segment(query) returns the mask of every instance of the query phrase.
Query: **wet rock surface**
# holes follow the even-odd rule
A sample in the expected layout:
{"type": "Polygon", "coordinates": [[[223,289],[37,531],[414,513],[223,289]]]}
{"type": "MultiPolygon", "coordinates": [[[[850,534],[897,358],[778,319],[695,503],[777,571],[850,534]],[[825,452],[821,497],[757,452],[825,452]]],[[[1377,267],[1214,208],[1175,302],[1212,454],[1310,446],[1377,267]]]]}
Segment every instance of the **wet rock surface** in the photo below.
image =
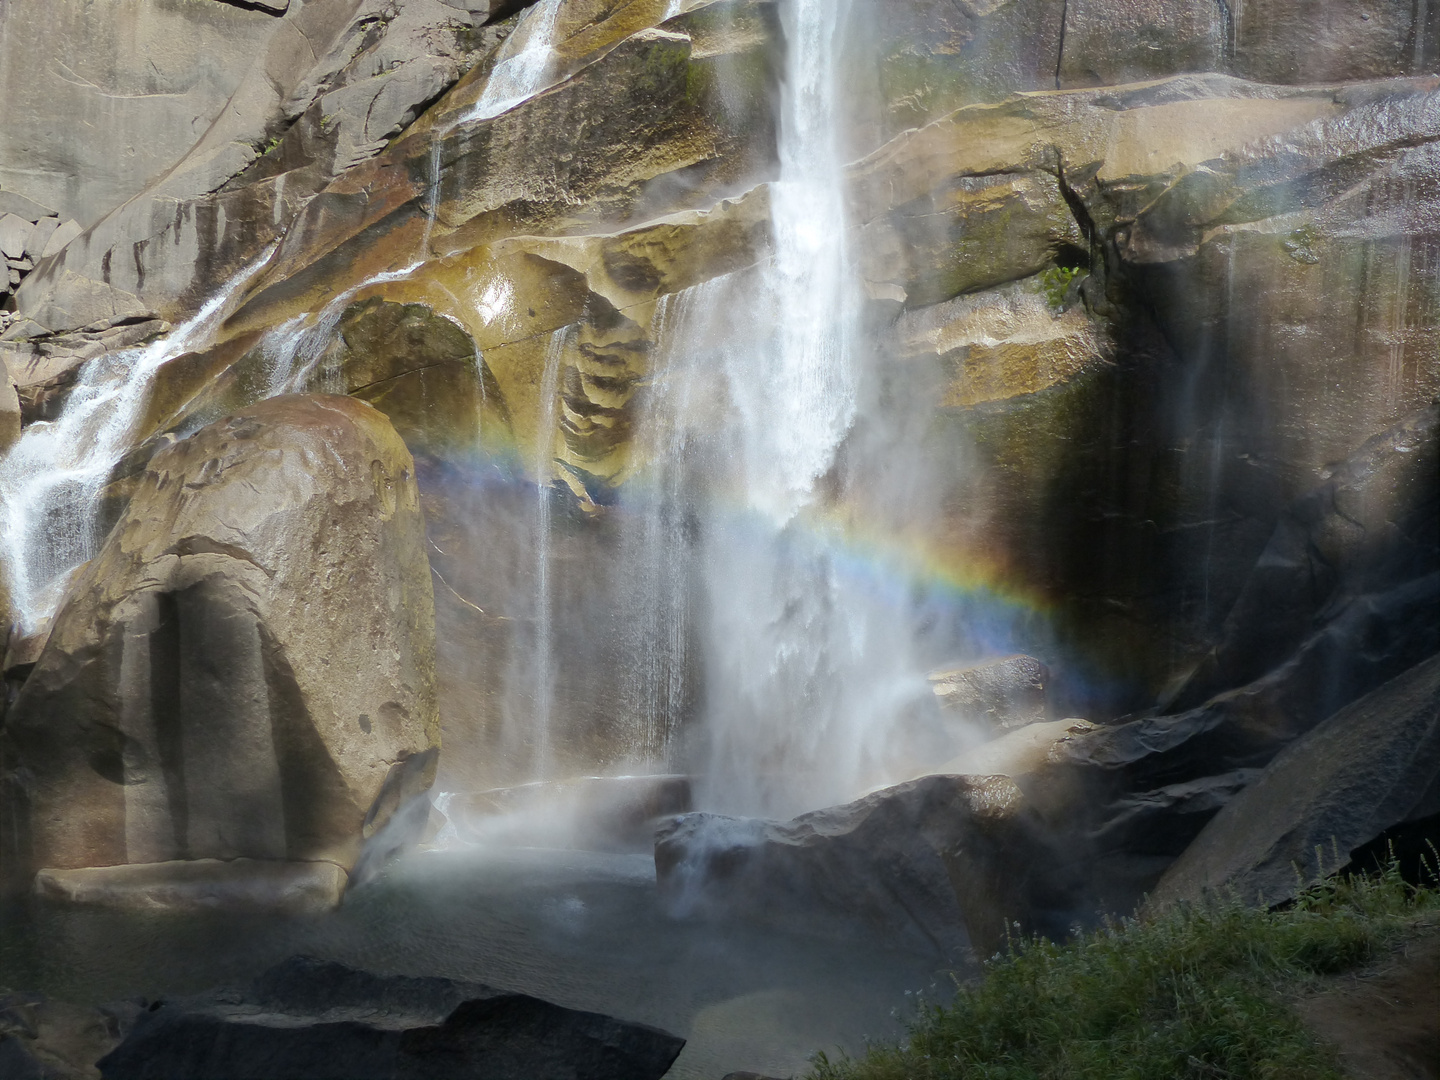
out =
{"type": "Polygon", "coordinates": [[[136,1010],[127,1006],[105,1009],[87,1008],[49,999],[43,994],[10,991],[0,988],[0,1069],[8,1080],[98,1080],[100,1074],[94,1063],[118,1044],[124,1024],[136,1010]]]}
{"type": "MultiPolygon", "coordinates": [[[[139,5],[136,39],[156,55],[148,74],[110,48],[109,23],[65,0],[48,28],[22,18],[3,45],[8,57],[56,38],[104,42],[69,80],[4,78],[7,105],[56,91],[55,109],[98,133],[84,146],[66,122],[0,159],[0,249],[5,259],[0,448],[62,410],[82,364],[156,335],[274,242],[273,255],[212,348],[168,364],[106,498],[119,530],[78,584],[52,635],[12,640],[5,668],[15,706],[4,719],[6,873],[52,869],[45,888],[98,896],[94,872],[207,858],[357,862],[360,842],[421,811],[442,711],[465,790],[515,781],[496,763],[523,705],[500,684],[535,675],[512,658],[541,637],[553,649],[558,768],[593,769],[641,752],[626,734],[628,638],[586,634],[628,618],[624,493],[646,466],[645,409],[666,378],[659,346],[683,292],[763,266],[774,254],[771,216],[783,47],[777,4],[752,0],[673,6],[660,0],[570,0],[557,10],[545,75],[529,98],[485,117],[480,107],[522,4],[498,0],[139,5]],[[336,390],[376,405],[420,462],[389,434],[369,462],[375,491],[331,501],[282,545],[305,556],[274,560],[228,519],[274,496],[271,475],[201,528],[163,500],[244,471],[228,456],[164,471],[273,390],[274,328],[303,311],[328,324],[307,390],[336,390]],[[334,538],[374,516],[396,525],[397,570],[367,577],[373,547],[334,538]],[[438,673],[428,670],[432,575],[441,637],[438,673]],[[7,187],[20,160],[39,177],[33,200],[7,187]],[[178,19],[194,29],[189,49],[163,39],[178,19]],[[159,115],[164,137],[121,153],[159,115]],[[545,529],[544,592],[528,579],[545,529]],[[185,717],[222,716],[202,738],[185,717]],[[119,119],[97,126],[96,100],[119,119]]],[[[1067,909],[1127,906],[1202,836],[1306,746],[1314,776],[1353,762],[1319,735],[1440,648],[1436,464],[1439,24],[1431,5],[1123,0],[913,0],[884,6],[870,42],[847,42],[849,236],[885,386],[938,479],[924,512],[925,559],[983,573],[1052,619],[1043,669],[945,671],[933,685],[942,709],[1004,735],[943,765],[989,781],[927,780],[789,823],[687,818],[662,841],[668,890],[691,863],[714,910],[785,920],[804,910],[868,920],[927,948],[968,937],[986,950],[1007,917],[1060,933],[1067,909]],[[1026,878],[1005,845],[1044,861],[1055,846],[1096,857],[1089,877],[1026,878]]],[[[325,475],[331,431],[279,471],[325,475]]],[[[701,691],[687,668],[673,708],[689,724],[701,691]]],[[[642,803],[610,810],[637,832],[658,804],[642,803]]],[[[726,393],[707,384],[696,410],[723,417],[726,393]]],[[[1354,827],[1361,846],[1413,820],[1354,827]]],[[[1297,836],[1327,820],[1317,803],[1298,813],[1297,836]]],[[[704,550],[688,505],[675,534],[704,550]]],[[[505,817],[495,792],[475,818],[505,817]]],[[[863,423],[844,453],[864,457],[863,423]]]]}
{"type": "Polygon", "coordinates": [[[1014,656],[974,665],[938,670],[929,675],[933,690],[943,710],[1003,731],[1047,720],[1045,689],[1048,672],[1041,660],[1026,656],[1014,656]]]}

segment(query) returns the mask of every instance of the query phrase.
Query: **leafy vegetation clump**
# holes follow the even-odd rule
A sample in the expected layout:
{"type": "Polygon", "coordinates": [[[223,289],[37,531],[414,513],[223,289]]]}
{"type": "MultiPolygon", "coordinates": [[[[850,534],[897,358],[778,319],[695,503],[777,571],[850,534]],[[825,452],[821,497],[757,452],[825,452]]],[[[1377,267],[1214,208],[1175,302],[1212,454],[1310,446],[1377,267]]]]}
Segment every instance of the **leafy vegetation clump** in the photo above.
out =
{"type": "Polygon", "coordinates": [[[1063,306],[1071,282],[1083,272],[1079,267],[1054,266],[1043,270],[1039,276],[1040,286],[1050,306],[1058,308],[1063,306]]]}
{"type": "Polygon", "coordinates": [[[1254,910],[1234,900],[1173,909],[1151,918],[1124,920],[1062,944],[1032,939],[990,963],[980,984],[961,987],[952,1005],[925,1007],[903,1046],[871,1046],[861,1059],[816,1057],[810,1080],[1164,1080],[1239,1077],[1269,1080],[1339,1080],[1342,1075],[1332,1051],[1307,1030],[1286,1002],[1325,976],[1356,968],[1385,953],[1418,917],[1440,909],[1440,890],[1407,885],[1394,865],[1384,874],[1330,880],[1313,887],[1283,911],[1254,910]]]}

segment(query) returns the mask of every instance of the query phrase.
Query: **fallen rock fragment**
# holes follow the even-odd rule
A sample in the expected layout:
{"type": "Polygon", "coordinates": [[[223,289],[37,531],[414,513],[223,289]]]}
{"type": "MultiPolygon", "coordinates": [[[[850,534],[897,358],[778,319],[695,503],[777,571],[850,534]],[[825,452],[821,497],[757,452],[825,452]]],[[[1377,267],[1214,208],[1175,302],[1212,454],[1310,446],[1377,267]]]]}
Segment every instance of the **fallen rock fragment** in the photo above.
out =
{"type": "Polygon", "coordinates": [[[41,871],[36,876],[36,893],[49,899],[100,906],[145,910],[194,910],[215,908],[303,913],[316,913],[332,909],[339,903],[347,883],[346,871],[334,863],[322,861],[290,862],[240,858],[228,861],[212,859],[178,860],[158,863],[41,871]]]}

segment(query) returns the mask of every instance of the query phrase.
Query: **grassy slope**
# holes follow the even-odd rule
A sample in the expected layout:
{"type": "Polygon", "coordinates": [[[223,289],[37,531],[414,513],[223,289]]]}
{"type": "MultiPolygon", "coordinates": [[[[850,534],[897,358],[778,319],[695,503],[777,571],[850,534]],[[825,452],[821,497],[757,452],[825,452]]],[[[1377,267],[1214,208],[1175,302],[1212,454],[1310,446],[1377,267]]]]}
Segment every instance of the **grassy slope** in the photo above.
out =
{"type": "Polygon", "coordinates": [[[1282,1080],[1328,1080],[1342,1077],[1333,1052],[1314,1037],[1285,1003],[1326,976],[1359,967],[1388,951],[1413,923],[1440,910],[1440,889],[1408,887],[1393,870],[1379,877],[1331,880],[1313,888],[1284,911],[1253,910],[1235,902],[1173,910],[1148,920],[1126,920],[1062,945],[1035,940],[992,962],[980,984],[960,988],[953,1004],[926,1008],[903,1046],[873,1046],[861,1060],[817,1058],[810,1080],[1163,1080],[1240,1077],[1282,1080]]]}

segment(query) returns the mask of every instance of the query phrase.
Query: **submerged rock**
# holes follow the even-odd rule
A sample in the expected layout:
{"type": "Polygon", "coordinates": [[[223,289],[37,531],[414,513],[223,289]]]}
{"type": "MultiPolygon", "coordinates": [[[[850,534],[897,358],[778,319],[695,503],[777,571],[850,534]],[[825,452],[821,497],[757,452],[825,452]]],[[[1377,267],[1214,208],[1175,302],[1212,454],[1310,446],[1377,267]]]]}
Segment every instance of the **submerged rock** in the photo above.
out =
{"type": "Polygon", "coordinates": [[[1063,933],[1071,917],[1067,859],[1050,844],[1049,830],[1011,778],[996,776],[928,776],[871,794],[855,802],[809,813],[785,823],[698,813],[674,818],[657,832],[655,858],[661,896],[676,916],[741,917],[804,933],[845,935],[859,927],[910,948],[951,952],[969,945],[985,956],[1002,947],[1013,923],[1027,932],[1063,933]]]}
{"type": "Polygon", "coordinates": [[[467,1080],[660,1080],[683,1048],[684,1040],[650,1027],[565,1008],[525,995],[437,977],[380,976],[332,963],[295,956],[262,975],[246,993],[218,991],[205,996],[156,1002],[139,1015],[122,1043],[98,1063],[103,1080],[231,1080],[242,1077],[305,1077],[309,1080],[467,1080]]]}
{"type": "Polygon", "coordinates": [[[97,556],[79,573],[3,729],[0,868],[10,885],[24,886],[39,868],[66,870],[195,859],[322,860],[346,869],[399,808],[427,788],[434,775],[437,737],[431,586],[411,456],[382,414],[352,398],[291,396],[269,400],[168,447],[150,461],[126,512],[97,556]]]}

